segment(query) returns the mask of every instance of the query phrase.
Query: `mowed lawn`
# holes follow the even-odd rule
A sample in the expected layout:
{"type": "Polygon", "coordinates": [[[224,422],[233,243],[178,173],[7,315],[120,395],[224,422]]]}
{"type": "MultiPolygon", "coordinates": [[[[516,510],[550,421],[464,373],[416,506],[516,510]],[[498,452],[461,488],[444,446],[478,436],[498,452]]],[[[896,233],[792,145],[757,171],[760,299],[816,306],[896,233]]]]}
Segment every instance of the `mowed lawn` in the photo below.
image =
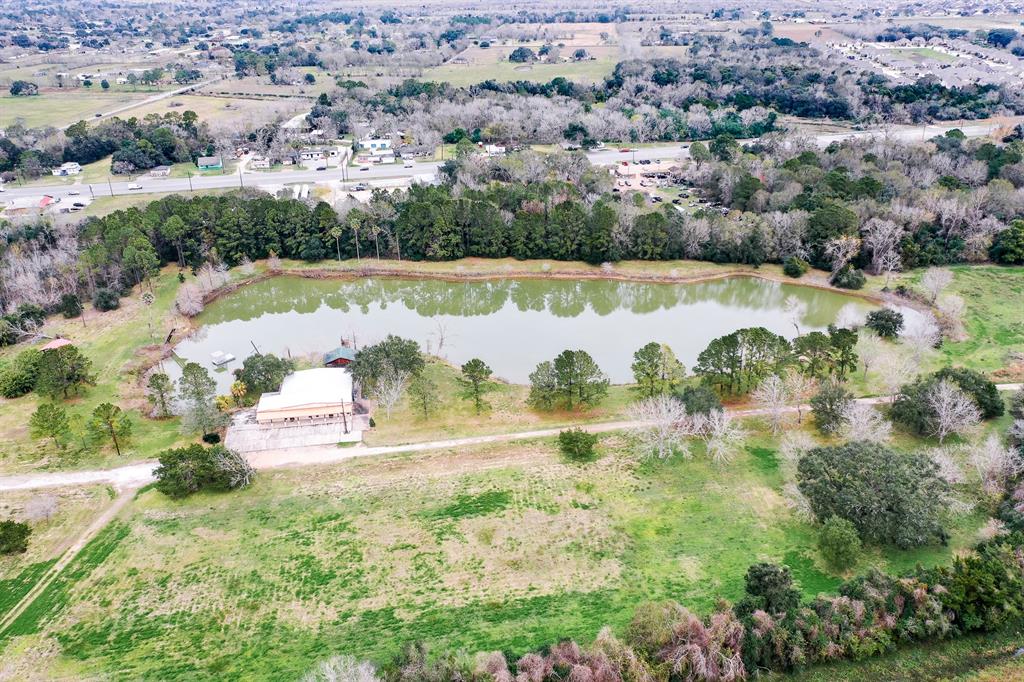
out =
{"type": "MultiPolygon", "coordinates": [[[[69,125],[80,120],[92,120],[97,113],[103,113],[116,107],[147,98],[154,93],[149,92],[113,91],[104,91],[97,85],[90,89],[79,88],[72,90],[44,90],[37,96],[0,96],[0,127],[9,126],[20,120],[28,127],[59,126],[69,125]]],[[[124,116],[132,115],[125,111],[124,116]]]]}
{"type": "MultiPolygon", "coordinates": [[[[550,439],[418,455],[348,461],[331,467],[262,472],[252,488],[232,494],[202,495],[178,503],[153,490],[145,491],[0,638],[0,669],[32,669],[48,675],[142,679],[295,679],[315,661],[338,652],[384,660],[408,642],[421,640],[438,649],[503,650],[515,656],[567,636],[589,641],[604,624],[621,631],[640,601],[673,598],[699,612],[710,612],[718,597],[740,598],[746,567],[757,561],[787,562],[806,595],[834,589],[841,578],[824,570],[816,552],[814,528],[791,513],[782,496],[782,476],[771,442],[754,438],[731,465],[713,466],[696,447],[694,459],[638,462],[627,435],[603,436],[599,461],[583,465],[563,462],[550,439]]],[[[954,521],[951,545],[910,552],[868,550],[865,562],[896,571],[947,560],[973,542],[983,518],[970,514],[954,521]]]]}

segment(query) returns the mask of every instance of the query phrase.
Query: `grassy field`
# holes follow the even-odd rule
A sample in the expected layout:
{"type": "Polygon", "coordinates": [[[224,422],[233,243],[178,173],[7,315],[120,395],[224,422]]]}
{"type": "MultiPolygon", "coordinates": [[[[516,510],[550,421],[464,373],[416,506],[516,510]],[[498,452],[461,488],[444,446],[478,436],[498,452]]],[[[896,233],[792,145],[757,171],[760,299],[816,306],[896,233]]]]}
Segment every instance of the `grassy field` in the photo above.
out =
{"type": "Polygon", "coordinates": [[[303,100],[266,100],[196,95],[190,94],[166,98],[131,110],[130,115],[141,118],[151,113],[164,114],[170,112],[194,111],[202,121],[212,124],[240,124],[256,127],[279,117],[287,117],[310,107],[309,101],[303,100]]]}
{"type": "MultiPolygon", "coordinates": [[[[48,653],[32,662],[43,670],[75,677],[292,679],[319,658],[338,652],[375,658],[388,657],[408,640],[469,650],[501,648],[515,655],[567,636],[588,640],[606,623],[621,631],[639,601],[672,597],[701,612],[710,611],[717,597],[739,598],[747,565],[760,560],[787,562],[807,596],[834,589],[841,578],[823,568],[816,552],[814,528],[791,514],[780,492],[783,479],[771,441],[754,437],[732,465],[711,465],[698,447],[694,460],[638,462],[626,437],[611,434],[601,440],[602,459],[587,465],[565,463],[548,440],[367,460],[350,460],[334,467],[263,473],[251,489],[231,495],[205,495],[174,503],[155,491],[145,492],[8,631],[0,666],[18,664],[28,645],[48,653]]],[[[971,514],[954,521],[951,546],[909,551],[869,551],[865,563],[896,571],[944,561],[973,542],[982,517],[971,514]]]]}
{"type": "Polygon", "coordinates": [[[117,91],[105,91],[97,87],[89,90],[82,89],[66,90],[46,90],[36,96],[0,96],[0,127],[6,127],[20,120],[28,127],[59,126],[71,124],[83,119],[90,120],[97,113],[102,113],[122,105],[142,100],[152,94],[147,92],[117,91]]]}
{"type": "Polygon", "coordinates": [[[502,60],[491,64],[448,64],[426,69],[421,77],[422,80],[445,81],[457,86],[468,86],[491,79],[499,81],[509,81],[522,80],[538,82],[546,82],[558,77],[586,83],[599,82],[612,73],[617,60],[613,57],[603,57],[591,61],[556,63],[517,64],[502,60]]]}
{"type": "Polygon", "coordinates": [[[909,48],[907,49],[888,49],[883,51],[889,55],[895,57],[907,57],[919,61],[930,60],[948,63],[956,62],[957,58],[955,56],[930,48],[909,48]]]}

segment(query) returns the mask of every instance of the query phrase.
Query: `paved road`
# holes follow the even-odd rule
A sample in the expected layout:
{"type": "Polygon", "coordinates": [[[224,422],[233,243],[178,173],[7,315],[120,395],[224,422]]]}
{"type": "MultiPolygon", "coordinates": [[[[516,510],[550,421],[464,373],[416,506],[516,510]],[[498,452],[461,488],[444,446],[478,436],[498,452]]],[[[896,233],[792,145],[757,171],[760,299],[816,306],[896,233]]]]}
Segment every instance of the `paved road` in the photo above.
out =
{"type": "MultiPolygon", "coordinates": [[[[248,458],[256,469],[265,469],[333,463],[357,457],[437,450],[556,436],[566,426],[554,428],[387,446],[341,448],[334,446],[326,446],[264,451],[250,454],[248,458]]],[[[153,481],[156,462],[149,461],[112,469],[70,472],[53,472],[0,477],[0,491],[95,484],[110,484],[121,490],[136,488],[153,481]]],[[[622,430],[638,426],[641,422],[624,420],[620,421],[578,425],[589,433],[600,433],[622,430]]],[[[754,408],[729,411],[732,416],[743,417],[765,414],[766,410],[754,408]]],[[[889,397],[868,397],[855,400],[864,404],[881,404],[888,401],[889,397]]],[[[1014,391],[1023,388],[1024,384],[997,384],[999,391],[1014,391]]],[[[796,406],[787,408],[788,412],[797,412],[796,406]]],[[[809,406],[801,406],[805,411],[809,406]]]]}
{"type": "MultiPolygon", "coordinates": [[[[60,198],[72,191],[92,197],[132,194],[182,192],[235,187],[303,183],[347,182],[351,183],[383,181],[408,178],[433,180],[441,162],[414,162],[409,169],[403,164],[369,167],[366,171],[355,168],[330,168],[324,171],[308,170],[295,170],[268,172],[251,171],[243,174],[238,173],[210,176],[195,176],[191,178],[140,178],[133,183],[127,180],[69,186],[9,187],[1,197],[8,198],[46,194],[60,198]],[[139,189],[128,189],[131,184],[142,185],[139,189]]],[[[969,137],[977,137],[989,134],[1000,126],[993,123],[963,125],[949,124],[920,127],[898,127],[887,131],[873,130],[820,134],[813,136],[820,146],[825,147],[834,142],[846,139],[884,135],[904,141],[927,139],[958,127],[969,137]]],[[[639,148],[634,152],[622,153],[617,147],[588,153],[588,157],[594,165],[613,165],[622,161],[665,160],[688,156],[689,143],[639,148]]],[[[171,96],[179,91],[162,93],[161,97],[171,96]]]]}

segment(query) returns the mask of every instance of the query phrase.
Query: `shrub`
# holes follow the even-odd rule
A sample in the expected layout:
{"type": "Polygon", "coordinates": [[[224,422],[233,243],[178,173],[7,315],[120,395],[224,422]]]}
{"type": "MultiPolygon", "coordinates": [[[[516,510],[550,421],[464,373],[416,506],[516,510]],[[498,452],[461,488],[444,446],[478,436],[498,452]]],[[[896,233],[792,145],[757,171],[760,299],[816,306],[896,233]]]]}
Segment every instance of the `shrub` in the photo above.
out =
{"type": "Polygon", "coordinates": [[[31,529],[27,523],[6,520],[0,522],[0,555],[19,553],[23,553],[27,551],[28,543],[28,538],[31,533],[31,529]]]}
{"type": "Polygon", "coordinates": [[[704,385],[694,387],[690,386],[685,387],[682,391],[677,391],[676,395],[685,406],[687,414],[691,415],[700,414],[706,415],[723,410],[723,406],[719,397],[715,391],[704,385]]]}
{"type": "Polygon", "coordinates": [[[794,587],[789,567],[765,563],[759,563],[750,566],[745,577],[745,586],[746,596],[735,605],[735,613],[741,617],[749,615],[758,610],[774,613],[781,613],[795,609],[800,603],[800,592],[794,587]]]}
{"type": "Polygon", "coordinates": [[[819,534],[818,547],[823,557],[830,566],[842,570],[850,569],[857,563],[862,547],[860,538],[854,525],[846,519],[835,516],[831,516],[825,521],[819,534]]]}
{"type": "Polygon", "coordinates": [[[37,380],[42,353],[37,349],[27,349],[20,353],[11,361],[0,369],[0,394],[5,398],[11,399],[25,395],[33,390],[37,380]]]}
{"type": "Polygon", "coordinates": [[[866,278],[862,270],[852,268],[850,265],[846,265],[832,276],[830,281],[835,287],[853,290],[857,290],[862,289],[866,282],[866,278]]]}
{"type": "Polygon", "coordinates": [[[216,433],[207,433],[202,435],[202,441],[208,444],[213,445],[220,443],[221,439],[220,435],[216,433]]]}
{"type": "Polygon", "coordinates": [[[115,290],[108,288],[98,288],[94,296],[92,302],[94,309],[101,311],[109,311],[119,308],[119,295],[115,290]]]}
{"type": "Polygon", "coordinates": [[[1011,403],[1010,412],[1013,417],[1017,419],[1024,419],[1024,388],[1020,388],[1014,393],[1011,399],[1011,403]]]}
{"type": "Polygon", "coordinates": [[[791,256],[786,259],[783,266],[783,270],[786,275],[793,278],[800,278],[809,271],[810,265],[808,262],[797,256],[791,256]]]}
{"type": "Polygon", "coordinates": [[[74,294],[69,293],[62,295],[59,308],[63,316],[68,319],[79,316],[82,312],[82,306],[78,297],[74,294]]]}
{"type": "Polygon", "coordinates": [[[578,462],[589,462],[596,459],[595,446],[598,440],[598,436],[587,432],[579,428],[560,431],[558,438],[560,451],[569,459],[578,462]]]}
{"type": "Polygon", "coordinates": [[[884,338],[896,338],[904,326],[904,318],[901,312],[887,308],[883,308],[868,313],[866,320],[866,326],[874,331],[880,336],[884,338]]]}
{"type": "Polygon", "coordinates": [[[1024,264],[1024,220],[1016,220],[1006,229],[996,235],[990,248],[990,256],[993,261],[1005,265],[1015,265],[1024,264]]]}
{"type": "Polygon", "coordinates": [[[806,496],[817,518],[826,519],[835,516],[848,520],[857,528],[859,536],[867,542],[896,545],[902,549],[937,542],[945,543],[948,537],[940,522],[944,509],[949,486],[939,476],[936,464],[928,457],[919,453],[897,453],[880,444],[863,441],[854,441],[843,445],[813,448],[799,461],[797,478],[800,491],[806,496]]]}
{"type": "Polygon", "coordinates": [[[171,497],[181,498],[202,490],[223,491],[244,487],[251,483],[254,471],[245,458],[221,445],[205,448],[197,443],[186,447],[167,450],[159,454],[159,465],[155,472],[157,490],[171,497]]]}

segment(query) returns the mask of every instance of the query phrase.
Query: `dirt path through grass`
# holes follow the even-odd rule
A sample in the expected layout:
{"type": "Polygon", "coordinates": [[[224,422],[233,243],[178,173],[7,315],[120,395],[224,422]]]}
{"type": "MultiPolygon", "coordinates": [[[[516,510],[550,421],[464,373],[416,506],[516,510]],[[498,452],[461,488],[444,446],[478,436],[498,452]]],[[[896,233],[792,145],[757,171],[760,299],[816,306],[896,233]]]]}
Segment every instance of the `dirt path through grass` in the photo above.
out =
{"type": "Polygon", "coordinates": [[[4,632],[18,617],[42,592],[98,533],[116,516],[135,495],[136,489],[132,488],[123,489],[114,500],[112,504],[89,525],[71,544],[64,552],[59,559],[40,579],[32,589],[27,592],[20,602],[13,607],[0,622],[0,633],[4,632]]]}
{"type": "MultiPolygon", "coordinates": [[[[553,428],[385,446],[368,447],[360,446],[341,448],[334,446],[320,446],[282,450],[270,450],[249,454],[249,460],[258,470],[333,463],[356,457],[429,451],[512,441],[554,437],[567,426],[553,428]]],[[[0,477],[0,491],[102,483],[109,483],[120,489],[132,489],[153,482],[156,462],[148,461],[117,468],[70,472],[49,472],[36,474],[0,477]]],[[[636,427],[640,422],[623,420],[619,421],[578,425],[590,433],[603,433],[636,427]]],[[[765,409],[728,409],[734,417],[746,417],[766,414],[765,409]]],[[[859,403],[873,405],[888,402],[888,397],[856,398],[859,403]]],[[[1012,391],[1020,389],[1024,384],[997,384],[999,391],[1012,391]]],[[[786,408],[786,412],[797,412],[797,406],[786,408]]],[[[810,409],[806,405],[799,409],[810,409]]]]}

